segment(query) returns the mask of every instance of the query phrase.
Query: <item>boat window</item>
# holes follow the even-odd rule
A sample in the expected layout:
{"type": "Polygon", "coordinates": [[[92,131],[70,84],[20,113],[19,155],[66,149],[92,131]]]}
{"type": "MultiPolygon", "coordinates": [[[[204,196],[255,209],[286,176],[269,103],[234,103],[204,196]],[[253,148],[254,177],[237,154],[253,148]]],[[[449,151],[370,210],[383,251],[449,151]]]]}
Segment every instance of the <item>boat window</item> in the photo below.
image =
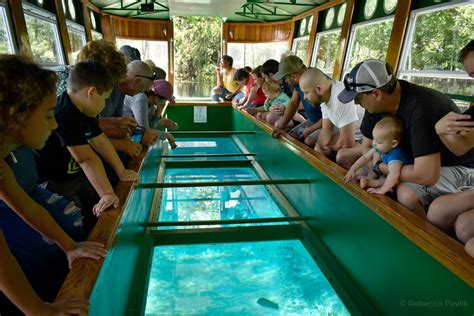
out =
{"type": "Polygon", "coordinates": [[[474,3],[465,5],[451,5],[425,10],[419,10],[412,13],[409,31],[401,59],[398,77],[422,85],[447,93],[470,96],[473,91],[473,79],[466,74],[462,64],[458,62],[458,53],[472,38],[474,26],[474,3]]]}
{"type": "Polygon", "coordinates": [[[334,66],[339,45],[339,41],[340,37],[341,29],[337,29],[319,33],[316,36],[315,45],[314,49],[312,67],[317,67],[330,77],[332,77],[334,66]]]}
{"type": "Polygon", "coordinates": [[[27,30],[34,60],[39,63],[46,64],[64,64],[64,62],[58,28],[55,15],[49,12],[23,2],[23,6],[27,30]]]}

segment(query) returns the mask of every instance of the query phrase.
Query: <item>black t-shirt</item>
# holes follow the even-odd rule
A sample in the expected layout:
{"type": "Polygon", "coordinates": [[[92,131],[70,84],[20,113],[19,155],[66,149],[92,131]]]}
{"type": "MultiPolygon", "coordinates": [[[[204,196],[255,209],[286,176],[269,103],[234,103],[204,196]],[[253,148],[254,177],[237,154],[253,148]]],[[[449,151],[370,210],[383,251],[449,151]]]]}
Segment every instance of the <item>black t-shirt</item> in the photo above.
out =
{"type": "MultiPolygon", "coordinates": [[[[464,155],[458,157],[449,151],[439,138],[435,130],[435,125],[437,121],[451,111],[459,113],[459,109],[449,97],[439,92],[432,89],[413,84],[403,80],[399,80],[401,87],[401,95],[400,104],[396,116],[402,120],[405,126],[405,130],[401,144],[407,154],[414,158],[437,153],[441,153],[441,166],[463,165],[462,166],[474,167],[474,149],[472,149],[464,155]]],[[[372,131],[376,123],[388,113],[370,113],[366,111],[362,122],[361,129],[362,134],[369,139],[373,139],[372,131]]]]}
{"type": "Polygon", "coordinates": [[[68,146],[73,146],[88,145],[88,139],[99,136],[102,132],[99,126],[97,118],[89,117],[81,113],[77,107],[72,102],[66,91],[58,97],[55,112],[55,117],[59,126],[52,134],[46,143],[45,147],[39,152],[38,167],[41,179],[49,180],[70,180],[76,178],[81,171],[79,164],[74,159],[66,148],[68,146]]]}

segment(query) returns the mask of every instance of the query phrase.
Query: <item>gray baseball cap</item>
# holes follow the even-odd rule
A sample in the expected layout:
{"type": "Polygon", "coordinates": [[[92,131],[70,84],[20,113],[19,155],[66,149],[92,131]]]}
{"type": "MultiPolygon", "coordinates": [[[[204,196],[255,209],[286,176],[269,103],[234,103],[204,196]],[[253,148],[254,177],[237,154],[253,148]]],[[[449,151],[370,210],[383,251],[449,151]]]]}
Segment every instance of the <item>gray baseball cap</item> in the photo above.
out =
{"type": "Polygon", "coordinates": [[[345,89],[337,96],[340,102],[347,103],[355,99],[359,93],[372,91],[385,85],[391,80],[393,75],[389,74],[387,71],[385,62],[374,59],[369,59],[358,64],[348,73],[344,76],[344,81],[345,89]]]}
{"type": "Polygon", "coordinates": [[[273,75],[273,79],[276,80],[280,80],[284,78],[285,76],[296,72],[300,70],[304,65],[303,61],[298,57],[293,55],[291,55],[282,59],[280,63],[279,64],[278,72],[273,75]]]}

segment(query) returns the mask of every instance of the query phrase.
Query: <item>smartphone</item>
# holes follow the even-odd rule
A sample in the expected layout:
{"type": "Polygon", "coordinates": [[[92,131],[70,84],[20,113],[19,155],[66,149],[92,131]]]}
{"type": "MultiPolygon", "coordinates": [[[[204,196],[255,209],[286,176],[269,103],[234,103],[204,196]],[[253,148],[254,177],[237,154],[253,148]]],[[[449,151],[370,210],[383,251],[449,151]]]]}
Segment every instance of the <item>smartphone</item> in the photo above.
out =
{"type": "Polygon", "coordinates": [[[138,127],[133,128],[131,135],[131,140],[136,143],[141,144],[142,140],[145,130],[145,128],[141,126],[136,126],[138,127]]]}
{"type": "Polygon", "coordinates": [[[463,113],[461,114],[466,114],[471,116],[471,118],[467,120],[470,121],[474,121],[474,106],[470,106],[468,110],[467,110],[463,113]]]}

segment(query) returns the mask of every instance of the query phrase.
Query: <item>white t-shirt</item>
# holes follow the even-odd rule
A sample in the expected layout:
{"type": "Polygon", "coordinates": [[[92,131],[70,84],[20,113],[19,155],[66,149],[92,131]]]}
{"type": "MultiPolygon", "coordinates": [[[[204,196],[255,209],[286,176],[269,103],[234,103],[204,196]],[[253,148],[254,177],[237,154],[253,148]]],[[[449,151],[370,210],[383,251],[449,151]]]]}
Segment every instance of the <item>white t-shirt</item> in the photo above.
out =
{"type": "Polygon", "coordinates": [[[129,116],[134,117],[137,121],[138,125],[142,126],[146,128],[150,128],[151,123],[154,113],[150,108],[148,104],[148,99],[145,93],[139,93],[134,96],[126,96],[124,101],[123,112],[123,116],[127,117],[129,116]]]}
{"type": "Polygon", "coordinates": [[[343,82],[333,80],[331,91],[331,97],[328,103],[321,103],[321,110],[323,119],[329,119],[333,125],[339,129],[351,123],[356,122],[356,126],[355,139],[361,139],[360,127],[365,110],[361,106],[357,105],[352,101],[348,103],[341,103],[337,97],[341,91],[345,89],[343,82]]]}

